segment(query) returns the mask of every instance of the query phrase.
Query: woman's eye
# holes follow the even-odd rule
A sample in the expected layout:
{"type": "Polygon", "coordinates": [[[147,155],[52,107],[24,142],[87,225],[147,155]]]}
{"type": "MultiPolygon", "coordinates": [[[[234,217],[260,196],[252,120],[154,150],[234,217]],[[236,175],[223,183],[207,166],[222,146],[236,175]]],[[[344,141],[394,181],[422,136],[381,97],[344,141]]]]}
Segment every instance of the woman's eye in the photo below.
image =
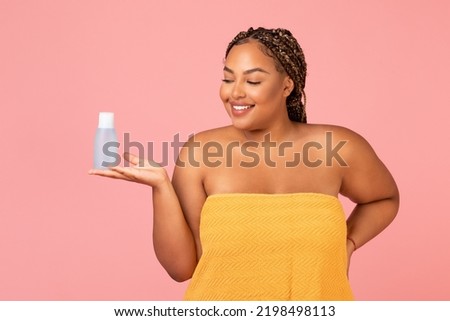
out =
{"type": "Polygon", "coordinates": [[[258,81],[247,81],[248,84],[253,85],[258,85],[262,82],[258,81]]]}
{"type": "Polygon", "coordinates": [[[222,79],[222,82],[228,84],[233,82],[233,80],[229,79],[222,79]]]}

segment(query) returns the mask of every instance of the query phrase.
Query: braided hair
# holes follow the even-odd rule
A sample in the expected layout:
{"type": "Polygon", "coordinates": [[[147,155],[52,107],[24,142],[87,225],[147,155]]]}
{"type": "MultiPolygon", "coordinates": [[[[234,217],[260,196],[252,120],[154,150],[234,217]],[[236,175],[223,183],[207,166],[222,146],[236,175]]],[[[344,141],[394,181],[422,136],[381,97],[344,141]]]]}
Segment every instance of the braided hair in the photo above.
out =
{"type": "Polygon", "coordinates": [[[293,90],[287,98],[286,102],[288,114],[290,120],[305,123],[307,122],[305,109],[306,97],[304,91],[307,67],[302,49],[290,31],[285,29],[268,29],[260,27],[256,29],[250,28],[246,31],[242,31],[231,41],[227,48],[225,58],[233,46],[246,43],[253,39],[257,41],[261,44],[261,48],[263,52],[274,59],[277,71],[282,72],[286,72],[293,81],[295,85],[293,90]]]}

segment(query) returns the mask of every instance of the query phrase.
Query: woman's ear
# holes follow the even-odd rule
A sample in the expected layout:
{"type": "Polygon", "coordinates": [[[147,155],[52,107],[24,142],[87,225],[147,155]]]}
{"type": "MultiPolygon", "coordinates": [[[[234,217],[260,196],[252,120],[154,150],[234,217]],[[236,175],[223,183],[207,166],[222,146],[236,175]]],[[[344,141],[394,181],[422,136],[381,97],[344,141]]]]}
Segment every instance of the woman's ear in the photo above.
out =
{"type": "Polygon", "coordinates": [[[294,89],[294,87],[295,85],[293,80],[288,76],[286,76],[284,80],[284,91],[283,93],[284,97],[288,97],[294,89]]]}

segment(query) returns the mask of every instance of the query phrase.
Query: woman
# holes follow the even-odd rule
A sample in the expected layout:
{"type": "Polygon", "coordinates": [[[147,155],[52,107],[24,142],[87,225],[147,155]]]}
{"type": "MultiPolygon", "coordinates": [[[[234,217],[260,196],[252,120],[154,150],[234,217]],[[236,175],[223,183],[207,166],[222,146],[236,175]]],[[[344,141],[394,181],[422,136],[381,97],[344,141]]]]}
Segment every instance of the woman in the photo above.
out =
{"type": "Polygon", "coordinates": [[[287,29],[251,29],[238,34],[228,46],[224,63],[224,78],[219,94],[233,125],[203,132],[191,138],[181,151],[171,182],[165,169],[131,155],[124,155],[134,167],[114,167],[107,171],[91,171],[92,174],[132,181],[152,186],[154,211],[153,237],[155,252],[160,262],[172,278],[178,281],[192,279],[185,296],[188,300],[349,300],[353,299],[347,276],[348,267],[353,252],[381,232],[394,218],[398,210],[399,196],[394,179],[366,141],[356,133],[338,126],[307,124],[304,103],[306,67],[302,50],[296,40],[287,29]],[[340,193],[357,204],[347,221],[338,199],[340,193]]]}

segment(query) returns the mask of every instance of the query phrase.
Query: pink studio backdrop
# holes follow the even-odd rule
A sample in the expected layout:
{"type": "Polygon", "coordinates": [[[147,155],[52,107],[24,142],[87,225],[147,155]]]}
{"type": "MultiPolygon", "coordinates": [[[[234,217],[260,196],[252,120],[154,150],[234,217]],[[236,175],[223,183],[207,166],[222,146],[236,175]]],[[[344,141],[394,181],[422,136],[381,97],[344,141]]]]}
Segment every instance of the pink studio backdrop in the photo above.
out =
{"type": "Polygon", "coordinates": [[[386,231],[354,254],[350,277],[357,300],[450,300],[450,237],[448,148],[450,47],[450,5],[448,1],[277,1],[152,1],[148,0],[122,1],[114,0],[62,1],[0,0],[0,142],[2,147],[0,186],[0,300],[180,300],[187,284],[172,281],[156,260],[151,243],[152,204],[150,187],[88,176],[92,161],[93,140],[99,111],[114,111],[119,135],[129,132],[132,141],[155,142],[158,161],[162,142],[171,140],[177,132],[184,141],[189,134],[229,123],[218,96],[225,47],[236,33],[251,26],[282,27],[290,29],[303,45],[310,73],[307,79],[308,117],[311,123],[333,123],[351,128],[366,137],[393,173],[401,191],[402,201],[399,216],[386,231]]]}

